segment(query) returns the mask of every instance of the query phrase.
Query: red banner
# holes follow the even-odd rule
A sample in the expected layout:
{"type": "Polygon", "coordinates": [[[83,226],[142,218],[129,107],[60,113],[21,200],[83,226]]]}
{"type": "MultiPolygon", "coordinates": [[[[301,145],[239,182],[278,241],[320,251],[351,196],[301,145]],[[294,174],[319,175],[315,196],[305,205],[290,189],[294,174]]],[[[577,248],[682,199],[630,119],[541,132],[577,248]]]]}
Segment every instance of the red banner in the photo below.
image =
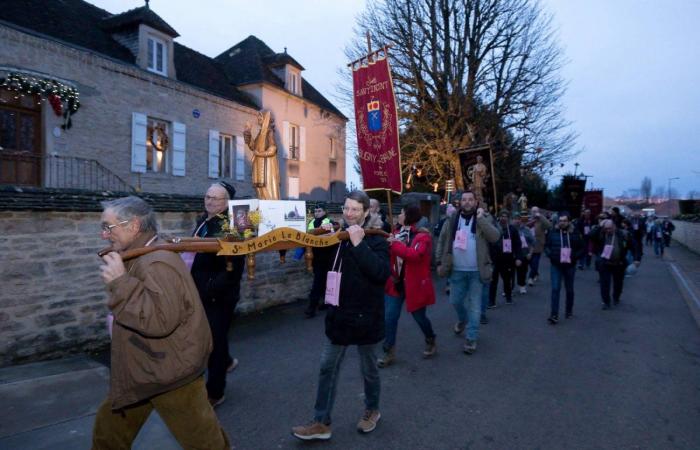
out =
{"type": "Polygon", "coordinates": [[[402,184],[397,114],[392,82],[387,57],[376,60],[369,64],[363,64],[353,67],[353,83],[358,149],[364,190],[389,189],[399,194],[402,192],[402,184]]]}
{"type": "Polygon", "coordinates": [[[603,211],[603,206],[604,199],[602,190],[589,190],[584,193],[583,198],[583,205],[584,209],[590,209],[592,217],[595,218],[603,211]]]}

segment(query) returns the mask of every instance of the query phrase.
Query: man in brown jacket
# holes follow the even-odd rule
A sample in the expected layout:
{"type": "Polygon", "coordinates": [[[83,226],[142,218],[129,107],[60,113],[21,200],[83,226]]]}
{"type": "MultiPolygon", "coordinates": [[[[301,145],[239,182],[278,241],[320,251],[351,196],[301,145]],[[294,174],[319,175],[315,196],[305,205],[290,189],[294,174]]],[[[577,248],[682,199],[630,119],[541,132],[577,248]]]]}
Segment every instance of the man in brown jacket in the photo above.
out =
{"type": "Polygon", "coordinates": [[[111,241],[113,251],[104,256],[101,275],[109,294],[108,306],[114,317],[112,331],[110,393],[97,412],[93,432],[93,449],[128,449],[153,409],[157,411],[177,440],[185,448],[229,449],[230,445],[207,398],[203,375],[212,346],[211,334],[197,290],[185,264],[176,253],[158,250],[125,262],[118,252],[159,244],[155,213],[145,201],[137,197],[127,197],[103,203],[102,238],[111,241]]]}
{"type": "Polygon", "coordinates": [[[544,249],[545,240],[547,231],[552,227],[551,222],[545,217],[541,213],[538,207],[535,206],[531,208],[531,220],[528,225],[532,231],[535,241],[533,245],[532,254],[530,261],[530,271],[527,282],[529,286],[533,286],[539,277],[539,266],[541,255],[544,249]]]}

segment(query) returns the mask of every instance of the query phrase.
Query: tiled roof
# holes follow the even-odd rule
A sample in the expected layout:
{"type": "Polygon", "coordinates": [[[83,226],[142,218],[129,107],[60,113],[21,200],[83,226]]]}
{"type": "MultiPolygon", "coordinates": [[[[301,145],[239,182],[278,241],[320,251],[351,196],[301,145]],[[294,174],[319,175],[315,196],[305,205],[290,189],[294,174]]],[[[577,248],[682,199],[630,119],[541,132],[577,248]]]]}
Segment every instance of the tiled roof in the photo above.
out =
{"type": "Polygon", "coordinates": [[[106,18],[102,20],[102,26],[108,30],[113,31],[131,28],[141,23],[145,24],[172,37],[178,37],[179,35],[176,31],[159,16],[155,13],[147,6],[143,6],[106,18]]]}
{"type": "MultiPolygon", "coordinates": [[[[175,31],[154,13],[144,7],[135,9],[119,15],[113,15],[106,11],[81,0],[3,0],[0,9],[0,21],[22,28],[46,38],[53,39],[90,50],[135,66],[135,56],[126,48],[113,39],[110,33],[111,28],[103,26],[114,19],[114,25],[132,23],[139,18],[146,20],[148,25],[165,32],[163,28],[167,27],[176,35],[175,31]],[[153,24],[158,21],[163,22],[157,27],[153,24]]],[[[175,66],[178,80],[217,95],[253,108],[258,109],[254,102],[247,95],[230,84],[220,65],[212,59],[175,42],[174,51],[175,66]]]]}
{"type": "MultiPolygon", "coordinates": [[[[299,63],[286,53],[276,53],[260,39],[252,35],[217,56],[215,60],[221,64],[231,82],[238,86],[251,83],[266,82],[284,89],[284,81],[272,71],[271,67],[287,62],[300,68],[299,63]]],[[[302,77],[302,92],[304,98],[326,110],[335,114],[342,118],[346,118],[339,110],[308,82],[302,77]]]]}

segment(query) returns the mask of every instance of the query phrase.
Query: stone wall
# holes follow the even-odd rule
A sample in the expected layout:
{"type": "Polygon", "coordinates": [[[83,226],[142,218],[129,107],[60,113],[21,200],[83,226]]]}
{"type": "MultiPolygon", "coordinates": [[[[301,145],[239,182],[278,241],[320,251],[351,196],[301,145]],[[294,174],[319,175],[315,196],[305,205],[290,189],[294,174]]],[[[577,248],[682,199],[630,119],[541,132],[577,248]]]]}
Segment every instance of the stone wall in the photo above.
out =
{"type": "MultiPolygon", "coordinates": [[[[0,333],[0,367],[27,360],[56,357],[69,352],[89,350],[104,346],[108,341],[105,320],[107,312],[105,290],[98,271],[100,262],[95,253],[106,245],[100,238],[100,213],[96,211],[86,212],[56,211],[0,211],[0,333]]],[[[250,313],[273,305],[292,302],[308,294],[312,277],[305,269],[304,262],[294,260],[290,251],[286,263],[282,265],[276,252],[256,254],[256,278],[249,282],[244,274],[238,313],[250,313]]],[[[158,216],[161,233],[182,236],[190,235],[197,214],[193,212],[159,212],[158,216]]]]}
{"type": "Polygon", "coordinates": [[[700,223],[689,222],[676,220],[671,221],[675,225],[675,230],[673,233],[672,238],[684,245],[693,251],[700,254],[700,223]]]}

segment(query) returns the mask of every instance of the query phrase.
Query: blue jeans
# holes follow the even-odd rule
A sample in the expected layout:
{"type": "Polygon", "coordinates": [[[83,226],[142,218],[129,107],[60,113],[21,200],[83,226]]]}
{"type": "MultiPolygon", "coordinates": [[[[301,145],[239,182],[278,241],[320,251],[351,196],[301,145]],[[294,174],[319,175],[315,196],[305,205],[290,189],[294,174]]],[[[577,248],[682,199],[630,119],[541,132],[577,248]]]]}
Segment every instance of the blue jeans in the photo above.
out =
{"type": "Polygon", "coordinates": [[[572,313],[574,301],[574,278],[576,270],[576,266],[572,264],[568,265],[557,265],[551,264],[551,283],[552,287],[551,308],[551,316],[558,316],[559,312],[559,305],[561,285],[563,280],[565,285],[566,295],[566,314],[568,315],[572,313]]]}
{"type": "Polygon", "coordinates": [[[662,256],[664,253],[664,243],[662,239],[654,239],[654,251],[656,256],[662,256]]]}
{"type": "MultiPolygon", "coordinates": [[[[385,340],[383,346],[385,350],[395,346],[398,323],[404,301],[404,297],[394,297],[385,294],[385,340]]],[[[431,324],[426,314],[426,306],[411,313],[414,319],[421,329],[426,339],[436,337],[431,324]]]]}
{"type": "Polygon", "coordinates": [[[479,271],[453,271],[450,277],[450,301],[457,313],[459,322],[468,323],[466,337],[468,340],[475,341],[478,339],[479,328],[482,309],[482,293],[484,284],[481,282],[479,271]],[[465,299],[467,305],[465,309],[465,299]]]}
{"type": "MultiPolygon", "coordinates": [[[[340,368],[348,346],[333,345],[330,341],[326,341],[323,351],[319,376],[319,382],[314,410],[314,420],[329,425],[331,421],[331,413],[335,397],[340,368]]],[[[364,381],[365,409],[377,410],[379,405],[380,391],[380,381],[375,352],[376,344],[357,346],[364,381]]]]}
{"type": "Polygon", "coordinates": [[[528,278],[533,279],[537,276],[539,275],[539,265],[540,261],[541,253],[533,253],[531,257],[530,264],[530,272],[528,278]]]}

